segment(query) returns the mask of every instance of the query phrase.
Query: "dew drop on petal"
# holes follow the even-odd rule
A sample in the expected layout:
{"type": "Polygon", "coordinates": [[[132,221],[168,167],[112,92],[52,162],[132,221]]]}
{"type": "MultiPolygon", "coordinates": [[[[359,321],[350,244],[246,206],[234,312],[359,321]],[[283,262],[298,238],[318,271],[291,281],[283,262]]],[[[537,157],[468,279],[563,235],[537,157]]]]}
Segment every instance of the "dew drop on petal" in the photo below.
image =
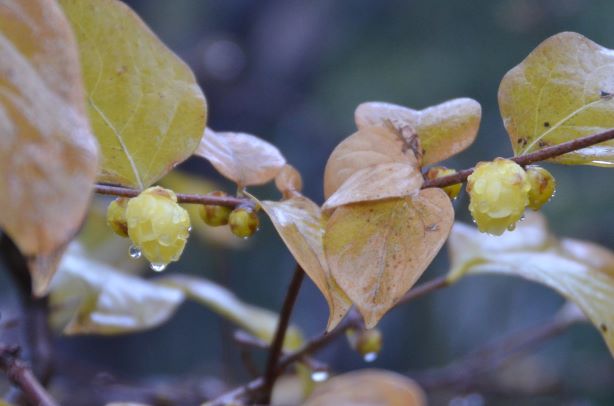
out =
{"type": "Polygon", "coordinates": [[[131,258],[135,259],[139,259],[142,255],[141,249],[133,245],[132,244],[129,248],[129,254],[131,258]]]}
{"type": "Polygon", "coordinates": [[[315,382],[321,382],[325,381],[329,378],[329,374],[328,371],[318,370],[320,371],[316,371],[312,372],[311,377],[311,379],[315,382]]]}
{"type": "Polygon", "coordinates": [[[151,263],[150,266],[151,269],[156,272],[161,272],[165,270],[167,266],[167,264],[161,263],[151,263]]]}
{"type": "Polygon", "coordinates": [[[373,362],[378,358],[378,353],[376,352],[369,352],[365,354],[364,353],[363,360],[368,363],[373,362]]]}

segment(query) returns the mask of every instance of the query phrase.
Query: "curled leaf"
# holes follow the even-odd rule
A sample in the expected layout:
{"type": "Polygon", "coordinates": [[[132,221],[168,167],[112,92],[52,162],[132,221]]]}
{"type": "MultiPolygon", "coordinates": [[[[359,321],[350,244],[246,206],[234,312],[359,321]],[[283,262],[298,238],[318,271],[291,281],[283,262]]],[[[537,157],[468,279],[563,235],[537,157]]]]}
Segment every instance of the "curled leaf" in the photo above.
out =
{"type": "Polygon", "coordinates": [[[614,355],[614,253],[598,245],[582,241],[564,239],[560,242],[550,235],[543,217],[535,213],[527,213],[527,219],[519,224],[514,232],[495,237],[481,233],[473,227],[459,223],[455,224],[449,239],[451,268],[449,275],[450,282],[466,274],[493,273],[515,275],[550,287],[577,305],[599,330],[603,336],[612,354],[614,355]]]}
{"type": "Polygon", "coordinates": [[[365,202],[340,207],[335,210],[327,223],[324,238],[324,247],[327,261],[333,277],[361,312],[368,328],[374,327],[381,318],[413,285],[431,262],[446,240],[454,219],[454,212],[447,194],[440,189],[424,189],[413,196],[374,202],[365,202]]]}
{"type": "Polygon", "coordinates": [[[64,248],[77,231],[86,212],[97,169],[98,152],[95,139],[91,133],[87,117],[76,43],[68,22],[55,2],[43,0],[0,2],[0,225],[29,260],[34,292],[38,295],[44,294],[64,248]]]}
{"type": "Polygon", "coordinates": [[[76,33],[87,94],[90,120],[102,151],[102,170],[99,181],[143,189],[151,185],[175,166],[189,157],[197,147],[204,131],[206,118],[206,101],[190,68],[165,46],[136,14],[122,2],[117,0],[59,0],[76,33]]]}
{"type": "Polygon", "coordinates": [[[415,110],[405,107],[389,103],[377,102],[367,102],[358,106],[355,112],[355,121],[359,129],[372,126],[386,126],[391,124],[398,129],[409,128],[413,130],[419,139],[422,149],[422,164],[427,165],[444,160],[462,151],[472,144],[479,128],[481,117],[481,106],[477,101],[467,98],[458,98],[421,110],[415,110]]]}
{"type": "MultiPolygon", "coordinates": [[[[157,283],[164,286],[168,286],[182,290],[187,296],[240,326],[255,336],[268,343],[272,341],[278,321],[278,317],[274,312],[251,305],[242,302],[229,290],[206,279],[183,275],[175,275],[156,279],[157,283]]],[[[284,350],[295,350],[303,344],[302,332],[296,326],[290,326],[287,331],[284,343],[284,350]]]]}
{"type": "Polygon", "coordinates": [[[65,334],[116,334],[134,332],[152,328],[161,324],[167,320],[184,300],[184,296],[181,290],[157,285],[138,277],[123,273],[108,265],[91,260],[77,243],[73,243],[62,259],[58,272],[52,282],[50,298],[51,322],[57,329],[62,329],[65,334]]]}
{"type": "Polygon", "coordinates": [[[208,127],[195,154],[210,161],[213,166],[224,176],[241,186],[259,185],[269,182],[279,173],[286,163],[285,158],[275,146],[253,135],[244,133],[224,132],[214,132],[208,127]]]}
{"type": "MultiPolygon", "coordinates": [[[[516,155],[520,155],[602,131],[614,127],[614,52],[595,43],[582,35],[571,32],[564,32],[548,38],[532,51],[526,59],[507,73],[500,84],[498,98],[502,117],[516,155]]],[[[584,164],[600,166],[614,166],[614,140],[555,157],[552,161],[565,164],[584,164]]]]}
{"type": "Polygon", "coordinates": [[[332,330],[343,318],[351,306],[351,302],[345,294],[339,287],[330,272],[324,254],[323,238],[325,227],[325,222],[319,207],[308,198],[298,195],[282,202],[262,201],[261,206],[270,218],[280,236],[296,260],[305,272],[312,280],[325,297],[329,307],[329,319],[327,325],[327,331],[332,330]]]}
{"type": "Polygon", "coordinates": [[[351,176],[360,171],[375,167],[382,164],[403,164],[412,168],[418,168],[419,165],[414,152],[399,131],[386,127],[365,127],[343,140],[334,150],[330,156],[326,165],[324,177],[324,193],[326,200],[341,187],[351,176]]]}
{"type": "Polygon", "coordinates": [[[292,165],[286,164],[277,175],[275,178],[275,183],[276,187],[282,194],[286,199],[298,194],[302,191],[303,185],[302,178],[300,174],[292,165]]]}
{"type": "Polygon", "coordinates": [[[350,176],[326,201],[323,206],[323,210],[328,211],[340,206],[353,203],[370,201],[407,196],[415,193],[419,191],[424,181],[422,174],[415,166],[411,166],[404,163],[390,163],[386,164],[380,164],[373,167],[362,169],[350,176]]]}
{"type": "Polygon", "coordinates": [[[421,406],[426,405],[426,396],[420,387],[412,380],[402,375],[390,371],[371,369],[366,369],[347,373],[337,376],[318,386],[304,404],[304,406],[326,406],[330,405],[347,406],[353,405],[366,406],[384,405],[389,406],[421,406]]]}

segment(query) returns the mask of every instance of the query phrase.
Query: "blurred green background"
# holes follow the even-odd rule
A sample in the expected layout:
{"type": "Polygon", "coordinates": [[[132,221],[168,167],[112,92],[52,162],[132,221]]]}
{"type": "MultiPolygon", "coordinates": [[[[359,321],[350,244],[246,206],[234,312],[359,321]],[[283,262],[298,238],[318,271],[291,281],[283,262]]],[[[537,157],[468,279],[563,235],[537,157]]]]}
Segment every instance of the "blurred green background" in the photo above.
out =
{"type": "MultiPolygon", "coordinates": [[[[374,1],[360,0],[133,0],[128,2],[162,40],[193,68],[206,94],[210,110],[208,125],[214,129],[250,132],[274,143],[303,175],[306,195],[321,203],[324,164],[335,145],[354,131],[353,112],[358,103],[375,100],[393,102],[419,109],[463,95],[478,100],[483,106],[482,126],[474,146],[445,164],[462,169],[479,161],[512,154],[499,114],[496,96],[500,78],[548,36],[563,31],[576,31],[607,47],[614,48],[614,2],[579,0],[374,1]]],[[[371,366],[406,372],[442,366],[507,333],[548,321],[564,301],[555,293],[540,286],[516,279],[493,276],[470,277],[449,289],[391,311],[383,320],[384,350],[371,366]]],[[[61,358],[81,361],[106,374],[84,375],[85,386],[92,379],[137,382],[212,376],[220,378],[206,382],[218,389],[250,379],[230,338],[233,329],[217,316],[196,304],[185,304],[171,321],[149,332],[117,337],[82,337],[57,339],[61,358]]],[[[597,331],[589,325],[579,326],[483,378],[497,383],[492,390],[469,385],[465,391],[434,393],[431,404],[470,405],[495,404],[614,405],[614,363],[597,331]]],[[[189,273],[210,278],[230,287],[244,301],[274,310],[278,310],[295,264],[264,215],[261,230],[241,249],[221,248],[192,238],[182,261],[169,267],[168,273],[189,273]]],[[[553,230],[562,235],[587,239],[614,249],[614,183],[611,169],[546,165],[558,180],[557,196],[544,209],[553,230]]],[[[322,333],[327,316],[326,303],[310,281],[305,281],[292,320],[310,336],[322,333]]],[[[336,373],[368,366],[341,339],[320,354],[336,373]]],[[[205,161],[188,161],[182,169],[219,183],[230,193],[233,189],[205,161]]],[[[422,282],[446,271],[446,249],[422,277],[422,282]]],[[[458,220],[468,221],[466,194],[455,202],[458,220]]],[[[268,187],[252,190],[260,198],[277,198],[277,192],[268,187]]]]}

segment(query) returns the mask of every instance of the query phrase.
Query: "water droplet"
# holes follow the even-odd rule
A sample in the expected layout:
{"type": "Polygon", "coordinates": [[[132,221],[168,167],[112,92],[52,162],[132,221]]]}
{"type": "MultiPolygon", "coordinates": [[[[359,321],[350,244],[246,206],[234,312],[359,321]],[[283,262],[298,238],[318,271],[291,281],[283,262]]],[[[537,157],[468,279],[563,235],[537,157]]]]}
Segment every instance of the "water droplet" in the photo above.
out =
{"type": "Polygon", "coordinates": [[[312,371],[311,378],[314,382],[321,382],[325,381],[329,378],[329,374],[328,371],[320,370],[319,371],[315,371],[313,373],[312,371]]]}
{"type": "Polygon", "coordinates": [[[161,263],[151,263],[150,266],[151,269],[156,272],[161,272],[165,270],[167,266],[167,264],[161,263]]]}
{"type": "Polygon", "coordinates": [[[132,244],[129,248],[129,254],[131,258],[135,259],[139,259],[142,255],[141,249],[133,245],[132,244]]]}
{"type": "Polygon", "coordinates": [[[523,214],[520,219],[521,222],[525,220],[526,218],[527,217],[523,214]]]}
{"type": "Polygon", "coordinates": [[[509,225],[507,228],[508,231],[514,231],[516,227],[516,226],[515,222],[514,224],[509,225]]]}
{"type": "Polygon", "coordinates": [[[191,232],[192,231],[192,227],[190,227],[192,226],[188,227],[188,232],[191,232]]]}
{"type": "Polygon", "coordinates": [[[363,360],[368,363],[373,362],[378,358],[378,353],[376,352],[369,352],[365,354],[364,353],[363,360]]]}

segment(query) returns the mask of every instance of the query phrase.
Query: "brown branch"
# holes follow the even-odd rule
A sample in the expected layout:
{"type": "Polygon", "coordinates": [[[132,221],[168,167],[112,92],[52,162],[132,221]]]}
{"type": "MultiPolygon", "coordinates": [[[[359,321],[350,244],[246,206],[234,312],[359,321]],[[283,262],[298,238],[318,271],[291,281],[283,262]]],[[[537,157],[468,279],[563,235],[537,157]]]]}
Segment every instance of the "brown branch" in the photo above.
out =
{"type": "MultiPolygon", "coordinates": [[[[523,166],[549,159],[603,142],[614,139],[614,129],[610,129],[605,131],[595,134],[579,138],[563,143],[547,147],[531,153],[515,157],[508,158],[523,166]]],[[[443,187],[448,186],[466,181],[467,177],[473,173],[474,167],[469,169],[459,170],[456,174],[435,179],[425,181],[422,188],[437,187],[443,187]]]]}
{"type": "MultiPolygon", "coordinates": [[[[345,334],[346,331],[351,328],[362,328],[362,322],[358,314],[354,311],[350,311],[348,315],[332,332],[318,336],[309,340],[302,348],[290,354],[281,357],[276,367],[274,374],[276,376],[280,374],[289,366],[295,362],[302,360],[306,356],[317,352],[345,334]]],[[[207,403],[206,406],[221,406],[230,403],[235,400],[253,393],[258,393],[262,391],[265,386],[265,382],[264,378],[260,377],[242,386],[236,388],[207,403]]],[[[399,302],[399,304],[410,302],[449,285],[445,277],[439,277],[417,286],[408,292],[399,302]]]]}
{"type": "Polygon", "coordinates": [[[272,390],[278,372],[277,365],[282,351],[283,345],[291,314],[299,292],[305,274],[302,268],[297,263],[292,279],[288,288],[280,314],[274,338],[270,348],[265,371],[263,388],[261,401],[265,404],[269,404],[272,390]]]}
{"type": "MultiPolygon", "coordinates": [[[[211,205],[225,206],[233,208],[243,204],[253,204],[251,199],[247,198],[242,198],[230,196],[217,196],[194,194],[185,194],[177,193],[177,198],[179,203],[211,205]]],[[[111,195],[121,197],[128,197],[130,198],[138,196],[141,191],[139,190],[116,186],[96,184],[94,189],[96,193],[104,195],[111,195]]]]}
{"type": "Polygon", "coordinates": [[[17,358],[19,351],[18,347],[0,344],[0,369],[4,371],[11,382],[15,385],[20,388],[30,404],[37,406],[56,406],[58,405],[36,378],[29,367],[23,362],[17,358]]]}
{"type": "Polygon", "coordinates": [[[478,380],[481,384],[483,374],[498,368],[511,358],[521,353],[529,348],[533,348],[561,334],[577,322],[584,320],[583,314],[576,308],[567,304],[554,318],[548,322],[538,325],[529,327],[520,331],[512,333],[447,366],[416,374],[409,374],[426,390],[436,390],[440,389],[453,390],[469,390],[478,380]]]}

